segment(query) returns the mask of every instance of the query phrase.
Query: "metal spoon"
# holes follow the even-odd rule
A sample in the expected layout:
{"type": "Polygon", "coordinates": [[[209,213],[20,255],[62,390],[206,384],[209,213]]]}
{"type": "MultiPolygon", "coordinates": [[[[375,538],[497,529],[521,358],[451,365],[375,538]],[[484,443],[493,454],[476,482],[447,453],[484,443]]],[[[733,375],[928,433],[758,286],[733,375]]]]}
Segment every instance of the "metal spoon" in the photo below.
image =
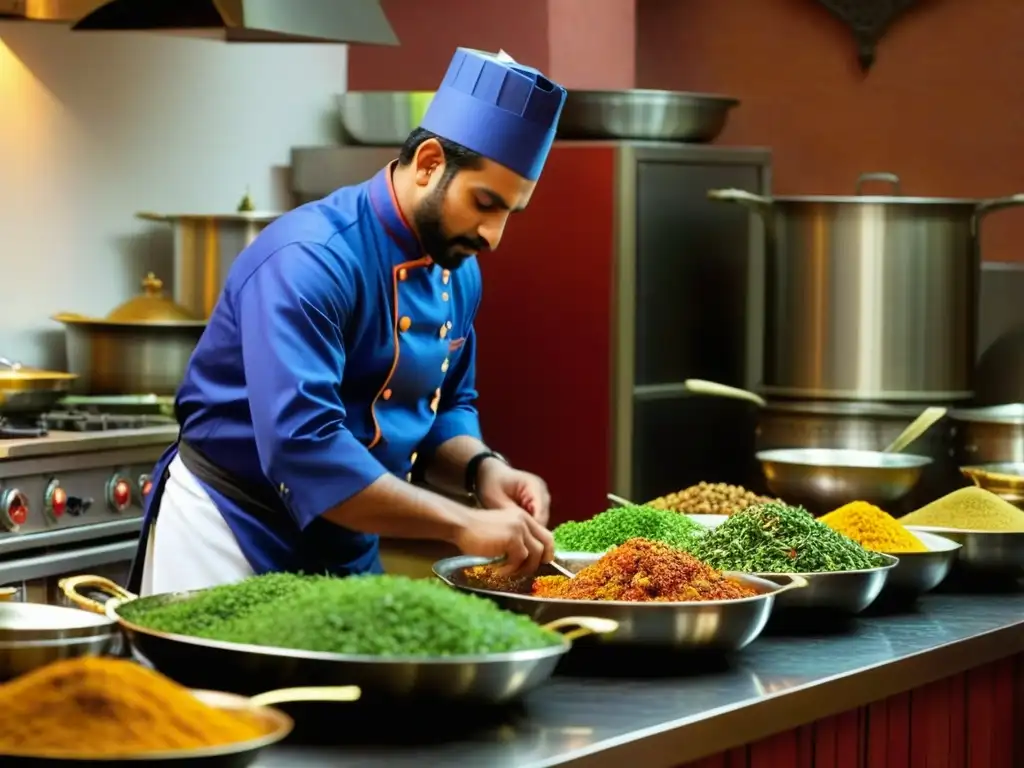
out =
{"type": "Polygon", "coordinates": [[[898,435],[889,446],[884,449],[883,453],[899,453],[920,437],[932,426],[946,415],[947,408],[935,406],[927,408],[898,435]]]}
{"type": "Polygon", "coordinates": [[[743,400],[750,402],[760,407],[765,407],[766,401],[759,395],[750,391],[710,381],[698,379],[686,379],[683,384],[685,389],[691,394],[711,396],[743,400]]]}

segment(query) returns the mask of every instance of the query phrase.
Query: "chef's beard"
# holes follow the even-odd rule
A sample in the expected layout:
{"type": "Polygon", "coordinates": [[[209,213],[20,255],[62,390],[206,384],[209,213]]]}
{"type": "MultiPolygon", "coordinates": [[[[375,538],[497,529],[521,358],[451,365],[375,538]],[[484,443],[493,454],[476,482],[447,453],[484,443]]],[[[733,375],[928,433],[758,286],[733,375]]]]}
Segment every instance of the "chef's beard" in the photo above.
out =
{"type": "Polygon", "coordinates": [[[447,186],[443,180],[417,208],[414,214],[414,223],[422,248],[433,261],[444,269],[455,270],[469,257],[488,247],[488,243],[482,238],[464,235],[451,237],[445,232],[442,217],[443,204],[447,186]]]}

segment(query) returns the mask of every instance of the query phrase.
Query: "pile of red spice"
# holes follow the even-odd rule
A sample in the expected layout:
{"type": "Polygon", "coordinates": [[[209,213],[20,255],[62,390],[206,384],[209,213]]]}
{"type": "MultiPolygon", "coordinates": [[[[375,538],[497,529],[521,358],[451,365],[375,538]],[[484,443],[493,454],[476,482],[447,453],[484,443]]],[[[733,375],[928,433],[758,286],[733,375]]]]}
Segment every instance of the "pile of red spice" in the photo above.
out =
{"type": "Polygon", "coordinates": [[[572,579],[562,576],[541,576],[533,581],[532,594],[538,597],[562,599],[643,602],[681,602],[737,599],[756,595],[757,591],[729,579],[719,572],[690,555],[659,542],[638,538],[627,541],[582,570],[572,579]]]}

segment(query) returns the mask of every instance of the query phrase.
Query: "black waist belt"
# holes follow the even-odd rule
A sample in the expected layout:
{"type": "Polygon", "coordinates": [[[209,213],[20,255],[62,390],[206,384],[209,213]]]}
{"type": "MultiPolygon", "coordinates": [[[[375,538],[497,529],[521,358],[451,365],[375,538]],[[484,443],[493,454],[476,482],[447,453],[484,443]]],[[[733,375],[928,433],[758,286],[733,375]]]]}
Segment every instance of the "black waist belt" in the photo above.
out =
{"type": "Polygon", "coordinates": [[[210,488],[231,501],[260,522],[271,528],[280,523],[281,513],[281,503],[275,494],[265,487],[241,481],[209,459],[197,449],[184,440],[179,440],[178,454],[185,467],[199,480],[210,488]]]}

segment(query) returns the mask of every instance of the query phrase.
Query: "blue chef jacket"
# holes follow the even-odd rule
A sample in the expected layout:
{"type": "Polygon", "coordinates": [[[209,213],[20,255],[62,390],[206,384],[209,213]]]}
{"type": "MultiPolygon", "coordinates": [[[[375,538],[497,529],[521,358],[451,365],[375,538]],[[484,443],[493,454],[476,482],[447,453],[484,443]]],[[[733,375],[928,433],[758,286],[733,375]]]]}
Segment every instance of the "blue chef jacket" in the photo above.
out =
{"type": "MultiPolygon", "coordinates": [[[[387,472],[406,478],[419,453],[426,455],[455,435],[481,436],[476,408],[474,320],[481,296],[481,275],[474,257],[451,273],[424,256],[394,197],[390,166],[362,185],[339,189],[334,194],[288,213],[267,227],[233,264],[220,299],[193,354],[175,404],[183,439],[237,480],[279,501],[275,516],[254,516],[211,488],[206,488],[255,572],[284,571],[327,572],[342,575],[381,571],[378,537],[340,527],[320,518],[324,512],[353,496],[387,472]]],[[[157,491],[146,500],[144,542],[160,495],[157,491]]],[[[175,445],[162,456],[152,475],[160,479],[177,451],[175,445]]]]}

